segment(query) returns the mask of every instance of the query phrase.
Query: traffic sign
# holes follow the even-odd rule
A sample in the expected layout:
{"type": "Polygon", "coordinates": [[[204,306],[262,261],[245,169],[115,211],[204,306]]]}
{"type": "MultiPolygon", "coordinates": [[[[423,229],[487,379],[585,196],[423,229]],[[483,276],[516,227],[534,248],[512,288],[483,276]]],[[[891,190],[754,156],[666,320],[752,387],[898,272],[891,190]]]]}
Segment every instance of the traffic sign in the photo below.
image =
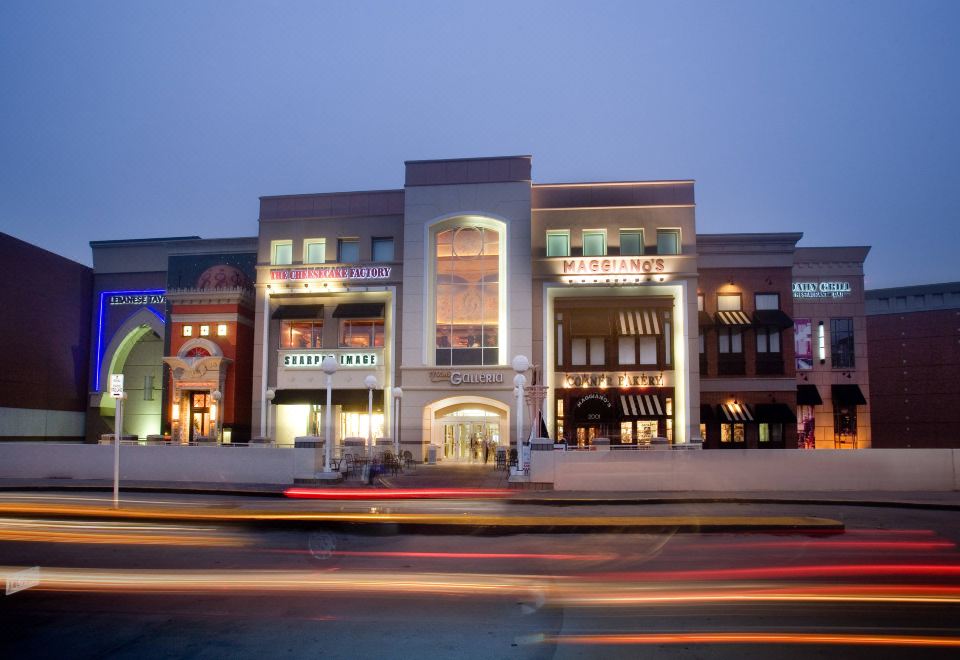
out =
{"type": "Polygon", "coordinates": [[[124,378],[123,374],[111,374],[110,379],[110,396],[113,398],[120,398],[123,396],[124,388],[124,378]]]}

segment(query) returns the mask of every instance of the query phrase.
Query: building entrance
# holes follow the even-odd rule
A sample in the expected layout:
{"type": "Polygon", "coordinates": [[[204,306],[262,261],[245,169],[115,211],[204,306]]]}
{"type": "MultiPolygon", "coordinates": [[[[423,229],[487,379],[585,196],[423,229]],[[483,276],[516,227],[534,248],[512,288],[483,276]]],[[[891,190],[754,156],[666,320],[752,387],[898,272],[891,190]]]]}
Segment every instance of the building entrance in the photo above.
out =
{"type": "Polygon", "coordinates": [[[473,409],[464,409],[437,419],[442,460],[463,463],[494,463],[496,450],[501,444],[501,417],[495,413],[473,409]]]}

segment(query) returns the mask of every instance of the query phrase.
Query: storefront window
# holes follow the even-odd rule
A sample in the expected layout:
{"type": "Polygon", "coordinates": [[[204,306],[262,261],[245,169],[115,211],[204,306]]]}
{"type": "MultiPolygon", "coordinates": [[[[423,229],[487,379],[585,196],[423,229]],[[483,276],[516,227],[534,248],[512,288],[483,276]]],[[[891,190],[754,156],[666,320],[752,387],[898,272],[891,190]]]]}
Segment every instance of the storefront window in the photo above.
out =
{"type": "Polygon", "coordinates": [[[380,348],[384,346],[384,320],[367,320],[345,319],[341,321],[339,348],[380,348]]]}
{"type": "Polygon", "coordinates": [[[853,320],[849,318],[839,318],[830,320],[831,344],[831,359],[833,368],[851,368],[855,366],[854,355],[854,341],[853,320]]]}
{"type": "Polygon", "coordinates": [[[745,429],[744,424],[740,423],[732,424],[728,423],[720,424],[721,428],[721,443],[743,443],[745,439],[745,429]]]}
{"type": "Polygon", "coordinates": [[[633,432],[633,423],[629,421],[625,421],[620,423],[620,442],[623,444],[632,444],[634,439],[633,432]]]}
{"type": "Polygon", "coordinates": [[[500,260],[499,233],[486,227],[466,225],[440,231],[436,235],[435,253],[436,263],[436,304],[435,308],[436,328],[436,365],[493,365],[499,363],[500,260]]]}
{"type": "Polygon", "coordinates": [[[281,322],[280,335],[280,348],[285,349],[310,348],[322,348],[322,334],[323,320],[305,321],[291,321],[285,320],[281,322]]]}
{"type": "Polygon", "coordinates": [[[780,443],[783,441],[783,425],[779,423],[759,423],[759,444],[780,443]]]}
{"type": "MultiPolygon", "coordinates": [[[[368,438],[369,420],[367,412],[347,412],[343,411],[340,415],[340,438],[368,438]]],[[[373,439],[384,437],[384,417],[382,413],[374,413],[372,416],[373,434],[373,439]]]]}

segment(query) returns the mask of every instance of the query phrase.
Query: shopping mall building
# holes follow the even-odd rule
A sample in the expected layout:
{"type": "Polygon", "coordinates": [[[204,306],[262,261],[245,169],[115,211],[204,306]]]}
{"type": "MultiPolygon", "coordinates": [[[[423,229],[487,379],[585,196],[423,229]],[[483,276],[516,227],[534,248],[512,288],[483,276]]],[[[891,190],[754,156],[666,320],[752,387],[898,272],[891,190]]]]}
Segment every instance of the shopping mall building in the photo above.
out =
{"type": "Polygon", "coordinates": [[[697,234],[693,181],[542,184],[532,182],[530,156],[407,162],[403,189],[261,197],[258,236],[232,239],[176,238],[94,242],[85,439],[93,441],[114,428],[114,401],[107,395],[109,374],[122,373],[129,393],[123,433],[180,443],[272,441],[283,447],[324,438],[328,379],[321,362],[332,355],[338,367],[330,379],[332,434],[337,446],[366,439],[399,436],[403,448],[421,458],[432,445],[441,460],[469,460],[480,444],[517,442],[514,357],[526,356],[532,366],[521,374],[544,398],[524,405],[521,436],[527,438],[539,407],[536,432],[580,448],[608,439],[612,447],[665,443],[710,448],[867,447],[871,445],[863,276],[868,247],[797,248],[801,233],[697,234]]]}

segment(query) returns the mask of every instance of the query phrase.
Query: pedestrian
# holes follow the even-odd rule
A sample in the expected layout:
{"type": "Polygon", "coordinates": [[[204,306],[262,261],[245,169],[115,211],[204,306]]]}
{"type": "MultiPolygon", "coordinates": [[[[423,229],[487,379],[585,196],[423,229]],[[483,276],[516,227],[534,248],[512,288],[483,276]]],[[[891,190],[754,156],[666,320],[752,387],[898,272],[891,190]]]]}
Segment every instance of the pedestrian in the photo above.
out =
{"type": "Polygon", "coordinates": [[[483,456],[483,460],[484,464],[488,463],[489,454],[490,446],[488,441],[484,438],[482,445],[483,456]]]}

